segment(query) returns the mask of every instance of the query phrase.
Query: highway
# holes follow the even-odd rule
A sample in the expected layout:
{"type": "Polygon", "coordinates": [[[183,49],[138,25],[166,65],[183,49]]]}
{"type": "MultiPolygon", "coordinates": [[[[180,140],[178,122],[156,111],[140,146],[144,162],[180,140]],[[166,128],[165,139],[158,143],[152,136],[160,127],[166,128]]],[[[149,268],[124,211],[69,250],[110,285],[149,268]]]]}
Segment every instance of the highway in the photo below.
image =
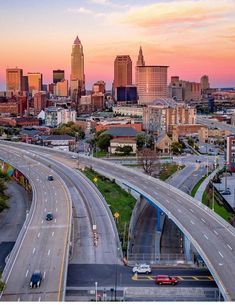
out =
{"type": "Polygon", "coordinates": [[[24,158],[19,154],[13,152],[9,152],[9,148],[1,146],[0,153],[0,158],[7,161],[24,173],[30,179],[33,190],[33,202],[25,224],[12,252],[3,274],[3,278],[6,284],[6,288],[1,297],[1,301],[58,301],[64,299],[64,292],[67,266],[66,255],[68,249],[67,244],[70,227],[70,215],[71,211],[69,194],[66,189],[61,179],[50,168],[46,167],[32,159],[24,158]],[[31,275],[36,270],[40,270],[43,276],[42,285],[33,291],[29,286],[31,275]],[[46,213],[50,211],[55,215],[53,220],[48,223],[45,219],[46,213]],[[55,181],[48,181],[47,178],[51,173],[55,177],[55,181]]]}
{"type": "MultiPolygon", "coordinates": [[[[101,160],[83,156],[79,156],[79,162],[91,167],[97,171],[109,177],[117,179],[121,182],[152,200],[157,205],[167,214],[169,218],[173,220],[181,230],[189,239],[197,249],[199,253],[202,257],[226,300],[235,300],[234,277],[235,279],[235,260],[234,256],[235,244],[235,229],[212,211],[204,206],[199,202],[181,191],[171,186],[151,177],[147,176],[132,169],[127,168],[101,160]]],[[[53,159],[56,155],[67,156],[65,159],[72,154],[62,153],[40,147],[36,147],[22,144],[10,143],[7,145],[16,145],[19,147],[23,147],[27,150],[42,152],[44,150],[53,159]]]]}
{"type": "Polygon", "coordinates": [[[227,130],[231,132],[231,134],[235,134],[235,126],[230,125],[226,123],[217,121],[216,119],[213,120],[208,118],[204,116],[197,116],[197,123],[200,124],[204,124],[212,128],[217,128],[223,130],[227,130]]]}

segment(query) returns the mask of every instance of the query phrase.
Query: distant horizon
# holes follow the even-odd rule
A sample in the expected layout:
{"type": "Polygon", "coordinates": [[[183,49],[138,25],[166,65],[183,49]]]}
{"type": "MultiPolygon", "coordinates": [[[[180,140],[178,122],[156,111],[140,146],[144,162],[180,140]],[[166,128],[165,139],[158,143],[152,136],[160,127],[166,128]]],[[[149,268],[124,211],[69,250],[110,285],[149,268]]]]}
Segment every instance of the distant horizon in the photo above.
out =
{"type": "Polygon", "coordinates": [[[1,2],[1,25],[3,30],[1,35],[0,80],[0,90],[5,90],[6,67],[17,67],[22,68],[24,73],[37,71],[42,72],[45,84],[52,83],[52,69],[63,69],[66,73],[65,78],[69,81],[72,44],[77,35],[82,43],[84,52],[86,84],[89,89],[96,80],[104,80],[110,89],[113,79],[113,68],[115,57],[120,54],[130,55],[133,65],[133,77],[140,44],[142,48],[146,65],[166,65],[170,67],[168,71],[168,84],[171,76],[177,75],[184,80],[199,82],[202,75],[208,75],[211,87],[216,88],[235,87],[235,28],[234,24],[235,16],[235,0],[177,0],[79,0],[57,0],[45,1],[30,0],[30,6],[27,0],[13,0],[1,2]]]}

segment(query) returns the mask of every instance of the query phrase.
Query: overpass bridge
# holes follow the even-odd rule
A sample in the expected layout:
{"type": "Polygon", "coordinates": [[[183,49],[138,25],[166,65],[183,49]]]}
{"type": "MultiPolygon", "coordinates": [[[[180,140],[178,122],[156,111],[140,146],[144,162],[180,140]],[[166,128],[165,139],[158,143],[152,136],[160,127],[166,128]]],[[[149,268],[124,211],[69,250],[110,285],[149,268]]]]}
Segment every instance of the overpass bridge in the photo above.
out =
{"type": "MultiPolygon", "coordinates": [[[[116,164],[110,164],[109,162],[90,157],[80,156],[78,161],[88,167],[91,167],[98,172],[106,176],[111,177],[128,186],[136,190],[162,210],[180,229],[197,250],[203,259],[214,278],[225,300],[230,301],[235,301],[235,291],[234,287],[235,269],[235,229],[228,223],[200,202],[176,188],[154,178],[147,176],[132,169],[126,168],[116,164]]],[[[65,160],[71,153],[58,152],[51,149],[18,143],[7,143],[7,145],[13,145],[28,151],[41,154],[45,154],[52,159],[56,156],[64,156],[65,160]]]]}

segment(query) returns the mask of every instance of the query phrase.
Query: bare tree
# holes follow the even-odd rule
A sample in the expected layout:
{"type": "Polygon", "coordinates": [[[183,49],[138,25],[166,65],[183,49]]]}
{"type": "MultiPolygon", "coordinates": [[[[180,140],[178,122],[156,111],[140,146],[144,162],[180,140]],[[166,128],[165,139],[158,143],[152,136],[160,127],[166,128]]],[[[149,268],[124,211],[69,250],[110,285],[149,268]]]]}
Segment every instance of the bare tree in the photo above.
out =
{"type": "Polygon", "coordinates": [[[144,170],[148,175],[152,175],[153,172],[159,169],[159,158],[158,154],[154,151],[148,148],[143,148],[145,149],[140,150],[137,155],[139,164],[141,164],[144,170]]]}

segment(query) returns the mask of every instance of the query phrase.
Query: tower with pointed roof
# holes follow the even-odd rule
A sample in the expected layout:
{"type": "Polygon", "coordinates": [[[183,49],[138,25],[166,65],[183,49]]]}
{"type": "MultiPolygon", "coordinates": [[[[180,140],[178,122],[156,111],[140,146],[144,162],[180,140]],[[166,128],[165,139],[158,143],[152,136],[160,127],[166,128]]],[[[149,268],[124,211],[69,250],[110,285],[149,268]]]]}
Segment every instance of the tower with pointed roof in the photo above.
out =
{"type": "Polygon", "coordinates": [[[83,48],[82,44],[80,40],[77,35],[74,41],[72,48],[71,59],[71,74],[70,78],[71,84],[71,97],[77,101],[77,97],[85,94],[85,85],[84,64],[84,57],[83,48]]]}
{"type": "Polygon", "coordinates": [[[145,66],[144,55],[143,57],[142,47],[140,46],[138,58],[136,65],[137,66],[145,66]]]}

